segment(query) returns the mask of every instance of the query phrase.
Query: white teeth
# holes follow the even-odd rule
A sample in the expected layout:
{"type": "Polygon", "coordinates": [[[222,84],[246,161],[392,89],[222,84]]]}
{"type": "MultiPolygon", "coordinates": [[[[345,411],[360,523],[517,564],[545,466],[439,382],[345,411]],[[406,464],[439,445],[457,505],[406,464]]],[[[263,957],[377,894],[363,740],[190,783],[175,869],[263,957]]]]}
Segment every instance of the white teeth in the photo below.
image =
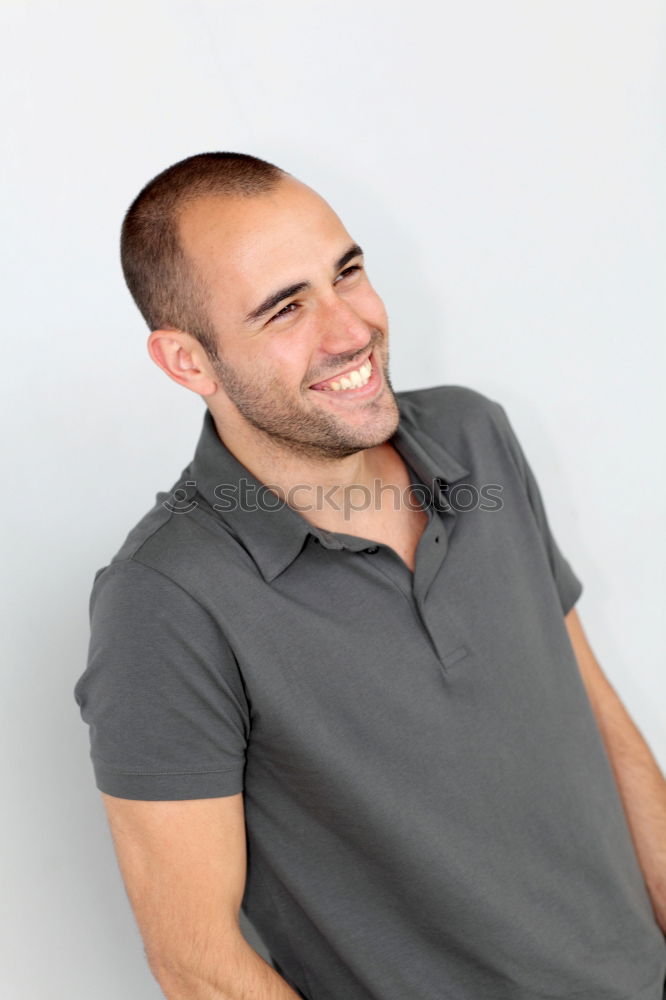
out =
{"type": "Polygon", "coordinates": [[[341,391],[364,386],[369,380],[372,373],[372,364],[368,359],[360,368],[348,373],[337,380],[330,382],[328,388],[334,391],[341,391]]]}

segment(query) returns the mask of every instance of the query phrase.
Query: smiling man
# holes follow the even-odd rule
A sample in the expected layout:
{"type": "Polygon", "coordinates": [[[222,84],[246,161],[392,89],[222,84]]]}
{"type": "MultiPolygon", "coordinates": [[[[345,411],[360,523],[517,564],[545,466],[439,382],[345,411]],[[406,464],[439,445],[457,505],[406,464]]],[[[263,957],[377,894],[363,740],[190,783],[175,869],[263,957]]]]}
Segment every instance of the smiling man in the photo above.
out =
{"type": "Polygon", "coordinates": [[[361,248],[319,194],[271,164],[243,154],[211,153],[188,158],[158,175],[138,195],[123,221],[122,258],[127,283],[150,329],[149,354],[169,377],[202,397],[207,408],[194,458],[94,578],[89,661],[75,688],[120,866],[152,970],[169,1000],[440,1000],[575,998],[579,1000],[661,1000],[666,968],[666,786],[655,760],[593,656],[574,607],[583,587],[550,531],[538,485],[502,406],[472,388],[449,386],[395,393],[389,380],[387,314],[368,277],[361,248]],[[240,934],[242,907],[271,952],[268,964],[240,934]]]}

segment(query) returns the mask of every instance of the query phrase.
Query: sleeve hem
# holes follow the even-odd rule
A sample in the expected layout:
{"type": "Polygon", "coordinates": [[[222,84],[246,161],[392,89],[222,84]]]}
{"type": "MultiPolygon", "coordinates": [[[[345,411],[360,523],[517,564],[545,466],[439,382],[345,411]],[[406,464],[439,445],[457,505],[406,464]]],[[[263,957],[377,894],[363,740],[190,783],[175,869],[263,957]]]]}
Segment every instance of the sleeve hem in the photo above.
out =
{"type": "Polygon", "coordinates": [[[177,773],[136,773],[120,772],[107,767],[97,760],[93,760],[96,787],[102,792],[117,797],[138,800],[182,800],[228,796],[242,792],[244,785],[242,768],[216,771],[177,773]]]}
{"type": "Polygon", "coordinates": [[[583,585],[577,578],[572,581],[564,593],[560,593],[560,599],[564,617],[570,612],[579,599],[583,591],[583,585]]]}

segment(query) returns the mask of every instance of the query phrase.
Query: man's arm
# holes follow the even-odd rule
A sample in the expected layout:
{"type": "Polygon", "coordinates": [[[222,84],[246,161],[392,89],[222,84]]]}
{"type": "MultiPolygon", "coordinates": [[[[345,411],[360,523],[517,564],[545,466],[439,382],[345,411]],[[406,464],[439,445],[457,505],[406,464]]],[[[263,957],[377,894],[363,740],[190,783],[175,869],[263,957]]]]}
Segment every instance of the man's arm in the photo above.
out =
{"type": "Polygon", "coordinates": [[[666,934],[666,781],[647,744],[600,667],[587,640],[575,608],[565,616],[565,622],[579,666],[584,684],[614,772],[638,858],[659,926],[666,934]]]}
{"type": "Polygon", "coordinates": [[[243,794],[204,799],[153,801],[123,799],[102,793],[122,876],[143,940],[149,966],[168,1000],[297,1000],[297,994],[245,940],[237,922],[247,874],[243,794]]]}

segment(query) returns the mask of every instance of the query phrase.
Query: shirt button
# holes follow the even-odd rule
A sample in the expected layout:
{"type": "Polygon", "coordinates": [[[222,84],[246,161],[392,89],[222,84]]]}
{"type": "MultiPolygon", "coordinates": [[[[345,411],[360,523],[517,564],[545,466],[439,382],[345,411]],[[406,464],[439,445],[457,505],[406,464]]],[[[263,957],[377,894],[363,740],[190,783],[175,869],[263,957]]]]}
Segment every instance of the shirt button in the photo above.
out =
{"type": "Polygon", "coordinates": [[[365,549],[365,552],[371,554],[377,553],[379,549],[378,546],[370,546],[365,549]]]}
{"type": "Polygon", "coordinates": [[[435,538],[435,542],[438,543],[439,541],[439,536],[436,536],[435,538]]]}

